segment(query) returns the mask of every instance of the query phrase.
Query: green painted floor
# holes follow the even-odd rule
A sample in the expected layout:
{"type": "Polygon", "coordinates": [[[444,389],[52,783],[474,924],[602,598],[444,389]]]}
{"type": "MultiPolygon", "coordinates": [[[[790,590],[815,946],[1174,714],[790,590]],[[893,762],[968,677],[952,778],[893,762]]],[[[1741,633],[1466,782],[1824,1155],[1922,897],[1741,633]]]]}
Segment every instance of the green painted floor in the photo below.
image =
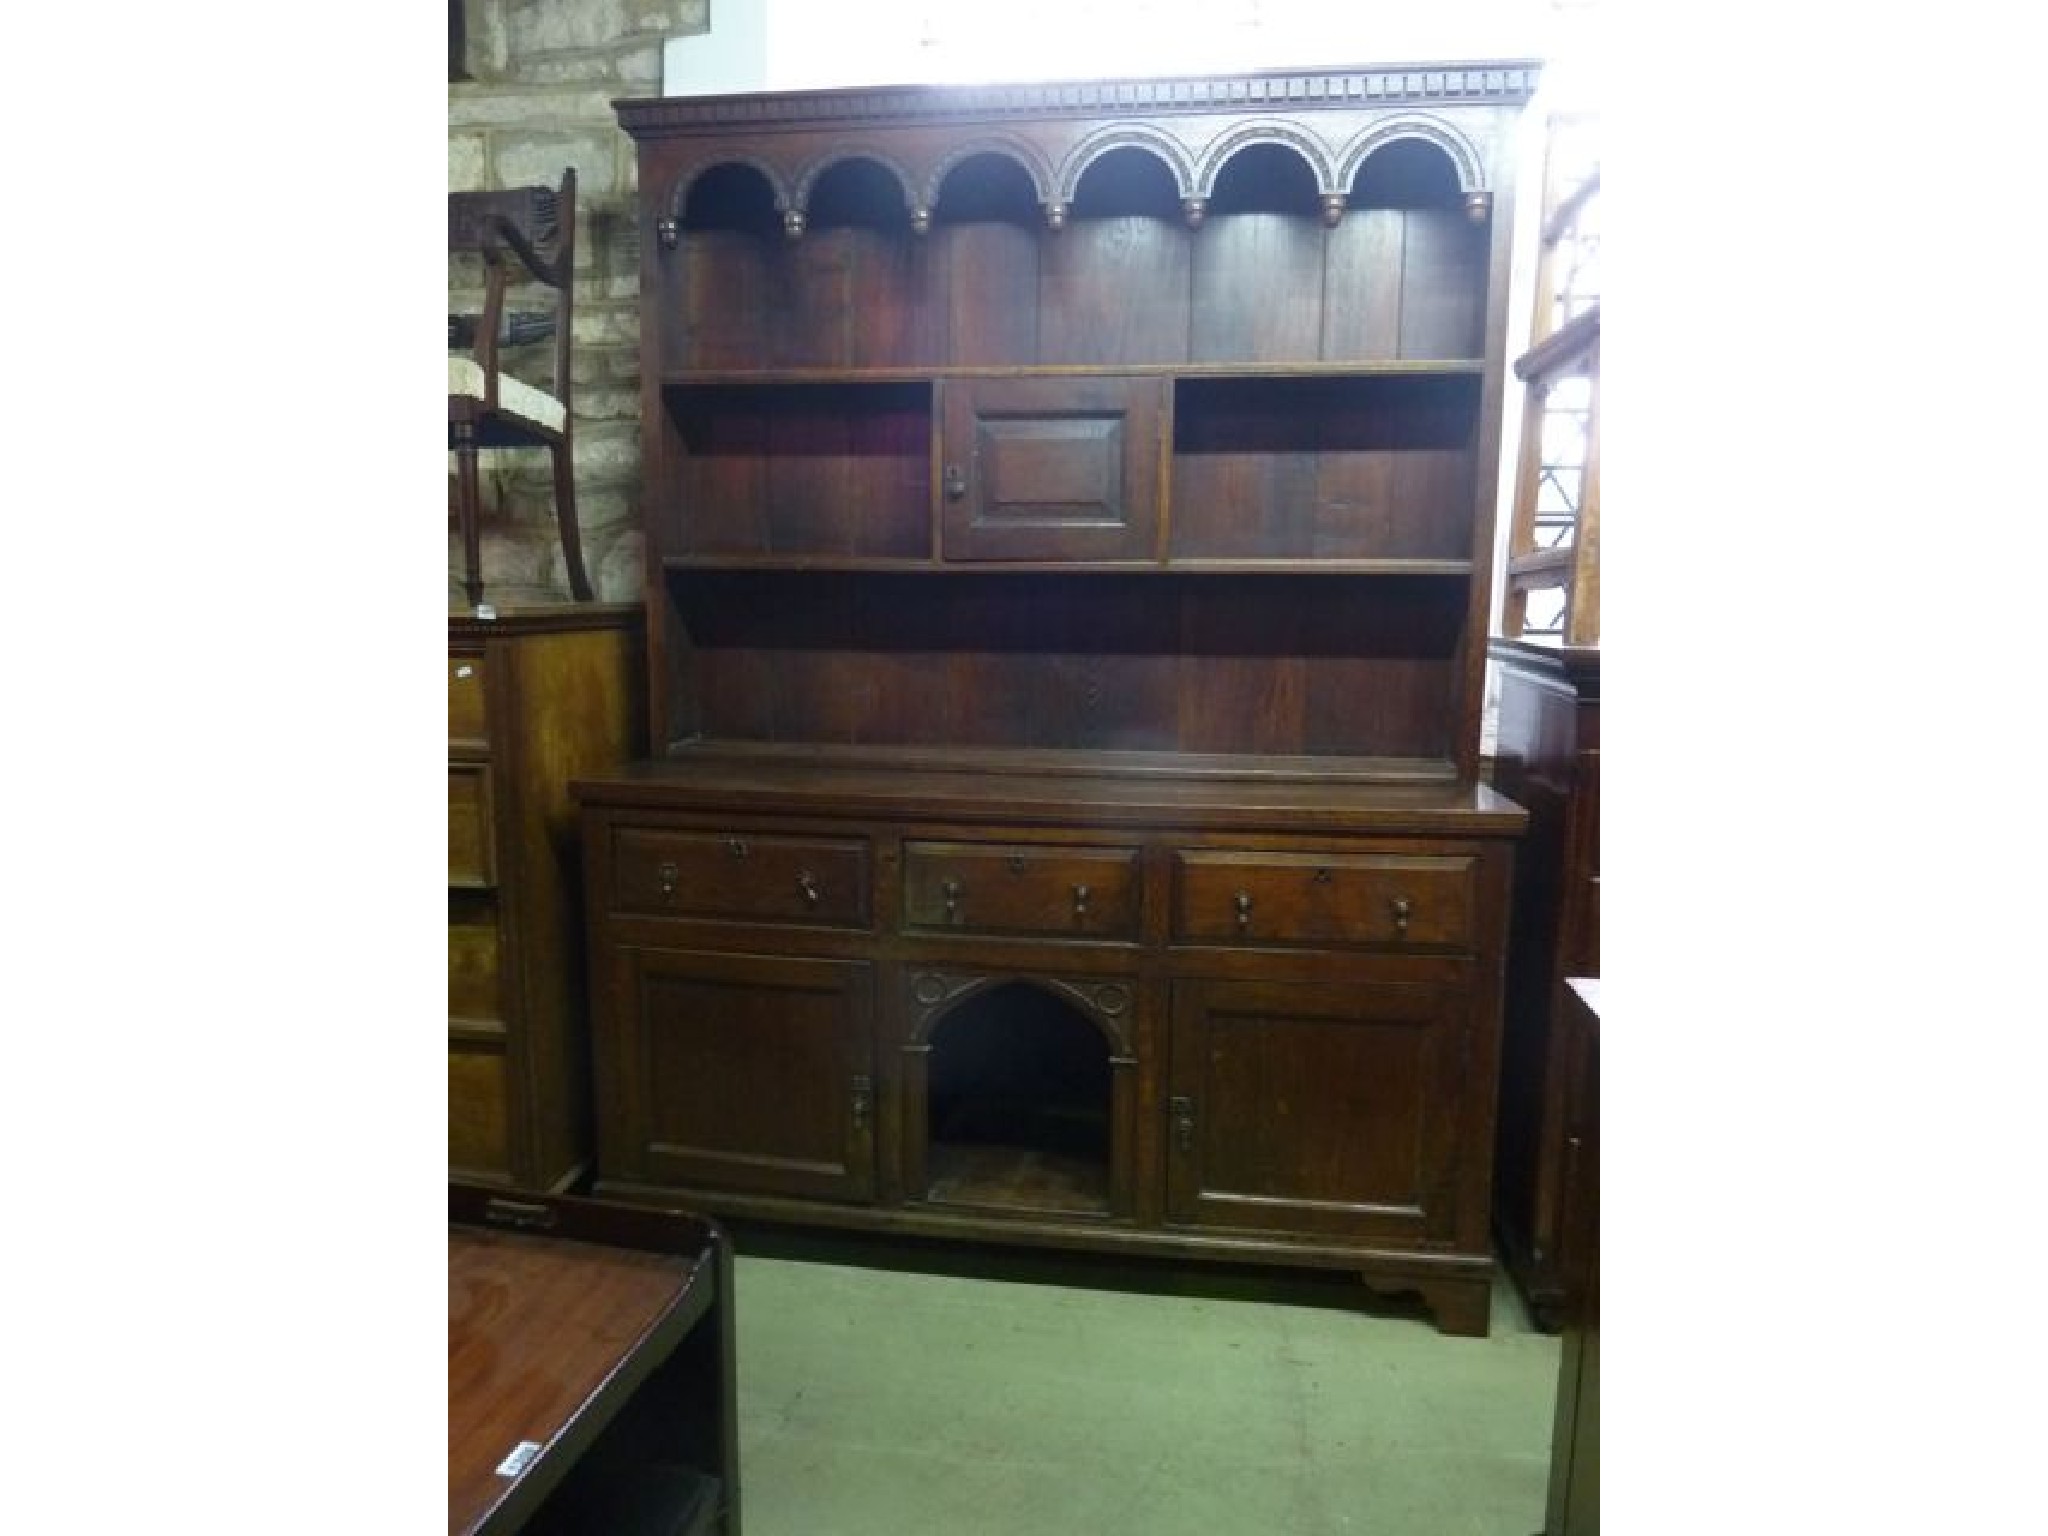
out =
{"type": "Polygon", "coordinates": [[[1534,1331],[1509,1283],[1497,1281],[1489,1339],[1446,1338],[1414,1304],[1376,1299],[1343,1277],[1204,1270],[1023,1253],[987,1255],[741,1231],[736,1276],[744,1526],[749,1536],[1001,1536],[1011,1533],[1205,1536],[1533,1536],[1542,1526],[1559,1341],[1534,1331]]]}

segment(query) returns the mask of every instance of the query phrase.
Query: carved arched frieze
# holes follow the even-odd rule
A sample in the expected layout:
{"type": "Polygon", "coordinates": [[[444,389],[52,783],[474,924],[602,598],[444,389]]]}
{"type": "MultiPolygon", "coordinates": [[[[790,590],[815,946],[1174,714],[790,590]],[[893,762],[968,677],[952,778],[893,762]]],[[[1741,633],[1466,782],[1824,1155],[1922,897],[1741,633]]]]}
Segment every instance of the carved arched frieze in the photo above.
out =
{"type": "Polygon", "coordinates": [[[912,1027],[906,1050],[926,1050],[938,1025],[972,997],[1015,982],[1053,995],[1094,1024],[1107,1037],[1113,1058],[1135,1059],[1132,1031],[1133,989],[1128,983],[1116,980],[915,971],[908,983],[912,1006],[912,1027]]]}
{"type": "Polygon", "coordinates": [[[1267,144],[1278,145],[1293,151],[1305,162],[1314,180],[1319,196],[1344,193],[1349,181],[1337,179],[1330,156],[1322,143],[1296,123],[1278,119],[1257,119],[1235,126],[1217,138],[1205,149],[1195,172],[1195,183],[1191,195],[1205,200],[1213,196],[1216,182],[1222,168],[1233,156],[1250,147],[1267,144]]]}
{"type": "Polygon", "coordinates": [[[1488,190],[1482,159],[1469,138],[1441,119],[1422,113],[1397,113],[1374,123],[1347,145],[1338,163],[1335,191],[1348,192],[1369,156],[1399,139],[1420,139],[1441,151],[1449,160],[1456,175],[1460,192],[1467,195],[1488,190]]]}
{"type": "Polygon", "coordinates": [[[1178,197],[1183,200],[1197,195],[1194,184],[1194,165],[1186,147],[1179,140],[1158,129],[1142,124],[1115,124],[1089,135],[1071,150],[1059,168],[1050,204],[1063,207],[1071,206],[1081,180],[1089,166],[1113,151],[1132,148],[1147,152],[1164,164],[1173,182],[1178,197]]]}
{"type": "Polygon", "coordinates": [[[878,165],[894,179],[900,191],[906,213],[924,206],[919,200],[914,179],[900,162],[892,156],[872,147],[856,144],[837,146],[812,160],[795,179],[791,196],[792,210],[802,216],[807,209],[819,180],[837,166],[863,160],[878,165]]]}
{"type": "Polygon", "coordinates": [[[985,155],[999,157],[1017,165],[1029,181],[1036,201],[1041,204],[1054,200],[1054,181],[1052,167],[1042,154],[1026,141],[1003,135],[989,135],[966,140],[951,148],[933,165],[925,179],[923,194],[917,206],[936,211],[944,189],[944,183],[954,170],[969,160],[985,155]]]}

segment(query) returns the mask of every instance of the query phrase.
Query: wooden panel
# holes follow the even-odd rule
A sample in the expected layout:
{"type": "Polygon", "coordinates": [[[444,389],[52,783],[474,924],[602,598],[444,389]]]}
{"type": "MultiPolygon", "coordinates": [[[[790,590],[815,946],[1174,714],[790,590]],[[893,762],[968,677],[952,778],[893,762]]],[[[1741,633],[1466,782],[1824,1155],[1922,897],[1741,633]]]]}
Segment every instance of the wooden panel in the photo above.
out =
{"type": "Polygon", "coordinates": [[[1402,270],[1402,297],[1399,356],[1411,359],[1470,358],[1483,354],[1490,230],[1486,225],[1473,223],[1460,209],[1418,209],[1407,211],[1402,270]]]}
{"type": "Polygon", "coordinates": [[[483,765],[451,765],[448,771],[448,809],[449,885],[473,888],[489,887],[496,882],[496,871],[489,768],[483,765]]]}
{"type": "Polygon", "coordinates": [[[935,228],[930,237],[937,249],[936,269],[944,271],[948,308],[948,361],[963,366],[1035,363],[1039,358],[1038,313],[1039,236],[1032,229],[1009,223],[987,222],[935,228]]]}
{"type": "Polygon", "coordinates": [[[1154,554],[1165,384],[1153,378],[951,380],[945,390],[943,555],[948,559],[1148,559],[1154,554]]]}
{"type": "Polygon", "coordinates": [[[753,233],[722,230],[691,230],[671,258],[674,289],[679,295],[669,311],[678,330],[669,355],[680,370],[757,367],[772,333],[772,292],[768,254],[775,247],[753,233]]]}
{"type": "Polygon", "coordinates": [[[1082,365],[1183,362],[1188,359],[1192,268],[1189,231],[1167,220],[1140,216],[1077,219],[1043,243],[1039,302],[1041,363],[1082,365]]]}
{"type": "Polygon", "coordinates": [[[1332,362],[1389,360],[1400,356],[1405,215],[1394,209],[1358,208],[1349,211],[1328,235],[1325,302],[1320,357],[1332,362]]]}
{"type": "Polygon", "coordinates": [[[507,1063],[501,1051],[491,1046],[450,1045],[448,1056],[449,1096],[448,1121],[450,1167],[503,1176],[507,1175],[510,1162],[508,1120],[507,1063]]]}
{"type": "Polygon", "coordinates": [[[617,829],[612,843],[612,908],[620,913],[794,923],[863,928],[869,926],[868,844],[862,839],[825,839],[759,835],[742,826],[729,833],[670,832],[633,828],[617,829]]]}
{"type": "Polygon", "coordinates": [[[873,1193],[872,983],[866,963],[625,949],[616,959],[626,1039],[624,1098],[607,1133],[606,1165],[628,1177],[646,1175],[670,1184],[865,1201],[873,1193]]]}
{"type": "Polygon", "coordinates": [[[1110,849],[911,841],[904,846],[904,925],[911,928],[987,933],[1022,933],[1087,938],[1136,938],[1138,915],[1138,854],[1135,848],[1110,849]]]}
{"type": "Polygon", "coordinates": [[[1323,325],[1324,232],[1315,221],[1276,213],[1248,213],[1210,219],[1194,241],[1192,355],[1196,362],[1277,362],[1316,357],[1323,325]]]}
{"type": "Polygon", "coordinates": [[[1279,853],[1183,850],[1175,854],[1174,937],[1182,943],[1422,946],[1469,947],[1474,941],[1476,862],[1468,857],[1366,855],[1334,853],[1279,853]]]}
{"type": "Polygon", "coordinates": [[[1450,1237],[1458,1125],[1460,1006],[1453,990],[1425,986],[1184,981],[1176,982],[1169,1110],[1169,1215],[1173,1220],[1224,1227],[1410,1240],[1450,1237]]]}

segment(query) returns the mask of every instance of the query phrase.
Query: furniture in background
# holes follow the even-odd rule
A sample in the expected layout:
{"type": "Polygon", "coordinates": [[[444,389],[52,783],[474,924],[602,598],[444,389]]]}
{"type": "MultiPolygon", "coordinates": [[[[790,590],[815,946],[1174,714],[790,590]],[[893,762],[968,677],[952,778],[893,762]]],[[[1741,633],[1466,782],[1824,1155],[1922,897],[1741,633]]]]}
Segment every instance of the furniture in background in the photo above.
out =
{"type": "Polygon", "coordinates": [[[1565,1003],[1565,978],[1599,976],[1599,751],[1598,162],[1594,123],[1581,116],[1553,124],[1533,347],[1514,366],[1525,385],[1525,421],[1501,635],[1488,648],[1499,677],[1498,741],[1492,783],[1529,811],[1529,828],[1518,863],[1505,1018],[1496,1196],[1500,1248],[1539,1326],[1555,1329],[1567,1298],[1565,1277],[1573,1268],[1566,1217],[1565,1092],[1579,1048],[1565,1003]]]}
{"type": "Polygon", "coordinates": [[[1492,1274],[1489,1192],[1510,868],[1524,813],[1478,779],[1504,346],[1514,125],[1536,71],[1505,63],[953,88],[906,87],[619,103],[639,157],[651,761],[580,781],[590,919],[600,1192],[744,1217],[898,1233],[1349,1269],[1384,1290],[1420,1292],[1448,1331],[1484,1333],[1492,1274]]]}
{"type": "Polygon", "coordinates": [[[741,1504],[737,1436],[733,1272],[729,1243],[716,1224],[692,1214],[549,1196],[509,1196],[479,1186],[449,1184],[449,1528],[452,1536],[594,1536],[741,1536],[741,1504]]]}
{"type": "Polygon", "coordinates": [[[574,813],[568,781],[644,753],[642,612],[637,606],[592,604],[533,610],[488,621],[451,615],[448,636],[449,784],[449,1164],[453,1177],[535,1189],[565,1189],[589,1171],[590,1130],[587,1001],[574,813]]]}
{"type": "Polygon", "coordinates": [[[543,448],[550,454],[556,517],[572,593],[581,602],[594,596],[583,564],[574,490],[571,350],[575,284],[576,172],[566,168],[559,187],[527,186],[498,191],[449,193],[449,251],[479,256],[484,287],[481,314],[450,318],[448,373],[449,446],[457,463],[457,516],[464,547],[465,593],[472,608],[482,607],[480,449],[543,448]],[[515,376],[502,365],[504,350],[552,338],[552,358],[545,387],[515,376]],[[541,308],[514,312],[507,308],[508,295],[536,295],[541,308]]]}
{"type": "Polygon", "coordinates": [[[1576,1049],[1570,1061],[1566,1099],[1566,1132],[1574,1169],[1566,1180],[1563,1222],[1569,1236],[1559,1376],[1544,1536],[1597,1536],[1599,1525],[1599,1168],[1598,1129],[1599,981],[1574,978],[1566,983],[1560,1013],[1569,1020],[1576,1049]]]}

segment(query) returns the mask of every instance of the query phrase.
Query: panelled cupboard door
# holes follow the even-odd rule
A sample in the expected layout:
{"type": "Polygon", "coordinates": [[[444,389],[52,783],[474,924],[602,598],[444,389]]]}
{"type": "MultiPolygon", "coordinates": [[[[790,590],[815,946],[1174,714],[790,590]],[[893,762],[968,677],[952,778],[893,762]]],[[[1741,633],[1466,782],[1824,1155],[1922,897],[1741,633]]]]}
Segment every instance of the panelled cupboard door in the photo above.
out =
{"type": "Polygon", "coordinates": [[[1468,1004],[1456,986],[1373,982],[1199,981],[1175,982],[1166,1135],[1168,1220],[1208,1228],[1303,1234],[1424,1246],[1447,1246],[1456,1229],[1455,1183],[1468,1004]]]}
{"type": "Polygon", "coordinates": [[[603,1116],[607,1175],[673,1186],[862,1202],[874,1195],[873,977],[868,963],[623,947],[613,950],[618,1007],[607,1049],[616,1057],[605,1090],[617,1100],[603,1116]]]}

